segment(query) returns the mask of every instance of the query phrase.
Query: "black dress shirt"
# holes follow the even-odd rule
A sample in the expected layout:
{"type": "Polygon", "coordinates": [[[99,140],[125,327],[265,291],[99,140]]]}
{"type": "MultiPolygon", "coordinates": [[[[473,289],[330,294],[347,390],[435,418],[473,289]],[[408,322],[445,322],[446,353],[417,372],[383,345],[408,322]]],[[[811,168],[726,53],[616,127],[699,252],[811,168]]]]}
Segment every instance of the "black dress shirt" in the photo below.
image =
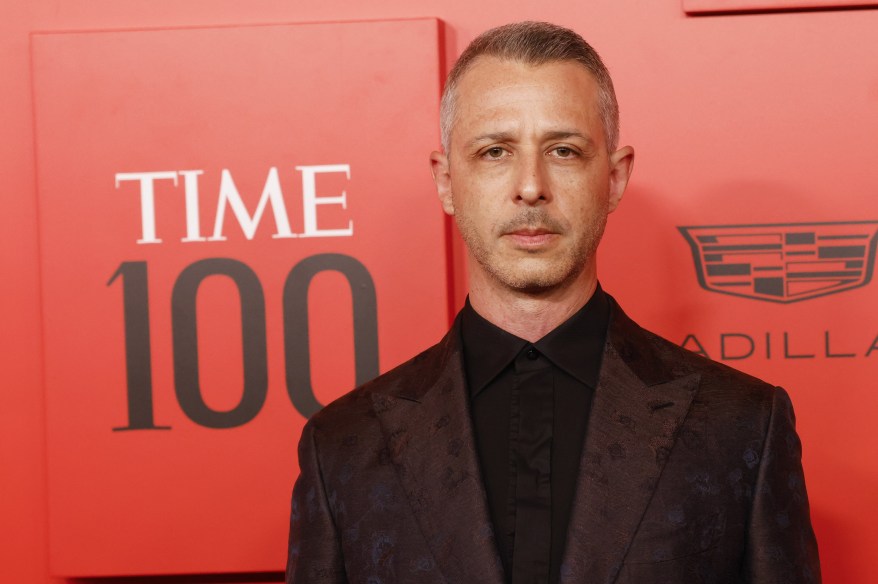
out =
{"type": "Polygon", "coordinates": [[[609,318],[609,302],[599,285],[593,296],[582,309],[534,344],[495,326],[480,316],[467,301],[461,315],[461,331],[475,437],[490,513],[507,582],[514,584],[545,584],[558,581],[582,448],[585,437],[592,395],[597,382],[609,318]]]}

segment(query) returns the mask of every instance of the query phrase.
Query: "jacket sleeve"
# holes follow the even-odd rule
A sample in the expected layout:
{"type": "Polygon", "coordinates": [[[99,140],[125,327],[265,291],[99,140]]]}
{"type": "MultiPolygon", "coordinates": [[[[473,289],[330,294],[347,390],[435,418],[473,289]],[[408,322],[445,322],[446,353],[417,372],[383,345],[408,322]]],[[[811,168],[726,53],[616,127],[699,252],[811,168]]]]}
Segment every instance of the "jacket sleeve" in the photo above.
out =
{"type": "Polygon", "coordinates": [[[293,490],[286,576],[286,584],[347,584],[339,536],[335,525],[320,466],[314,426],[310,421],[303,430],[298,449],[300,473],[293,490]]]}
{"type": "Polygon", "coordinates": [[[801,461],[801,443],[795,429],[795,418],[789,397],[782,388],[776,388],[772,401],[772,409],[763,445],[750,519],[745,562],[748,584],[820,584],[821,576],[816,539],[811,525],[808,500],[801,461]]]}

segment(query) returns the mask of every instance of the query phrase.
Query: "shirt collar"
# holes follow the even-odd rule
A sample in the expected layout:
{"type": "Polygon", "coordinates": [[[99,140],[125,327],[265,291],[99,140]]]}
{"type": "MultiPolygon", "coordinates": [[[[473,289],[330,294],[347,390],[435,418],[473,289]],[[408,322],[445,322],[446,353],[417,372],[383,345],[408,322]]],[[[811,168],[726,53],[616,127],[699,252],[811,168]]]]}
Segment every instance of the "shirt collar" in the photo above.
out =
{"type": "MultiPolygon", "coordinates": [[[[532,345],[552,363],[582,383],[592,388],[596,387],[610,314],[610,306],[606,295],[598,284],[593,295],[583,307],[568,319],[532,345]]],[[[486,320],[473,309],[468,298],[461,312],[461,336],[464,352],[464,363],[470,395],[475,396],[482,390],[531,343],[500,328],[486,320]]]]}

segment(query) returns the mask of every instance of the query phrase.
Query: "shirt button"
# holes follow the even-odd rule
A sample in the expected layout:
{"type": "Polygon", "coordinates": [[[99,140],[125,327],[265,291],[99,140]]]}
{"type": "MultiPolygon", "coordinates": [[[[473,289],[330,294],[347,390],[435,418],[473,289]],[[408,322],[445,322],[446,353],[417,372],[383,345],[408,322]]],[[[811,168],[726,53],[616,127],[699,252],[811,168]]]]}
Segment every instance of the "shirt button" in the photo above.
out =
{"type": "Polygon", "coordinates": [[[529,360],[535,360],[539,358],[539,353],[535,348],[531,348],[527,351],[526,355],[529,360]]]}

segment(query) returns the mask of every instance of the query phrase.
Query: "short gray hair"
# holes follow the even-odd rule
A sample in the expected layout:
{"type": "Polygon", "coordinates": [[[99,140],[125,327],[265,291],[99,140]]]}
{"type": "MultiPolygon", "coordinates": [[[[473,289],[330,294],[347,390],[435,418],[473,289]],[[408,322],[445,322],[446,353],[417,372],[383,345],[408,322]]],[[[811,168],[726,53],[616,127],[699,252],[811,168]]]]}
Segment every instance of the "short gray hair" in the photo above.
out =
{"type": "Polygon", "coordinates": [[[599,89],[598,104],[608,150],[612,152],[617,148],[619,133],[619,116],[618,105],[612,81],[608,71],[598,54],[580,35],[569,29],[549,23],[526,21],[501,26],[484,32],[469,44],[455,64],[448,76],[442,96],[440,111],[440,123],[442,146],[448,152],[451,131],[456,115],[457,87],[461,78],[480,56],[489,56],[536,66],[554,62],[573,61],[582,64],[595,78],[599,89]]]}

